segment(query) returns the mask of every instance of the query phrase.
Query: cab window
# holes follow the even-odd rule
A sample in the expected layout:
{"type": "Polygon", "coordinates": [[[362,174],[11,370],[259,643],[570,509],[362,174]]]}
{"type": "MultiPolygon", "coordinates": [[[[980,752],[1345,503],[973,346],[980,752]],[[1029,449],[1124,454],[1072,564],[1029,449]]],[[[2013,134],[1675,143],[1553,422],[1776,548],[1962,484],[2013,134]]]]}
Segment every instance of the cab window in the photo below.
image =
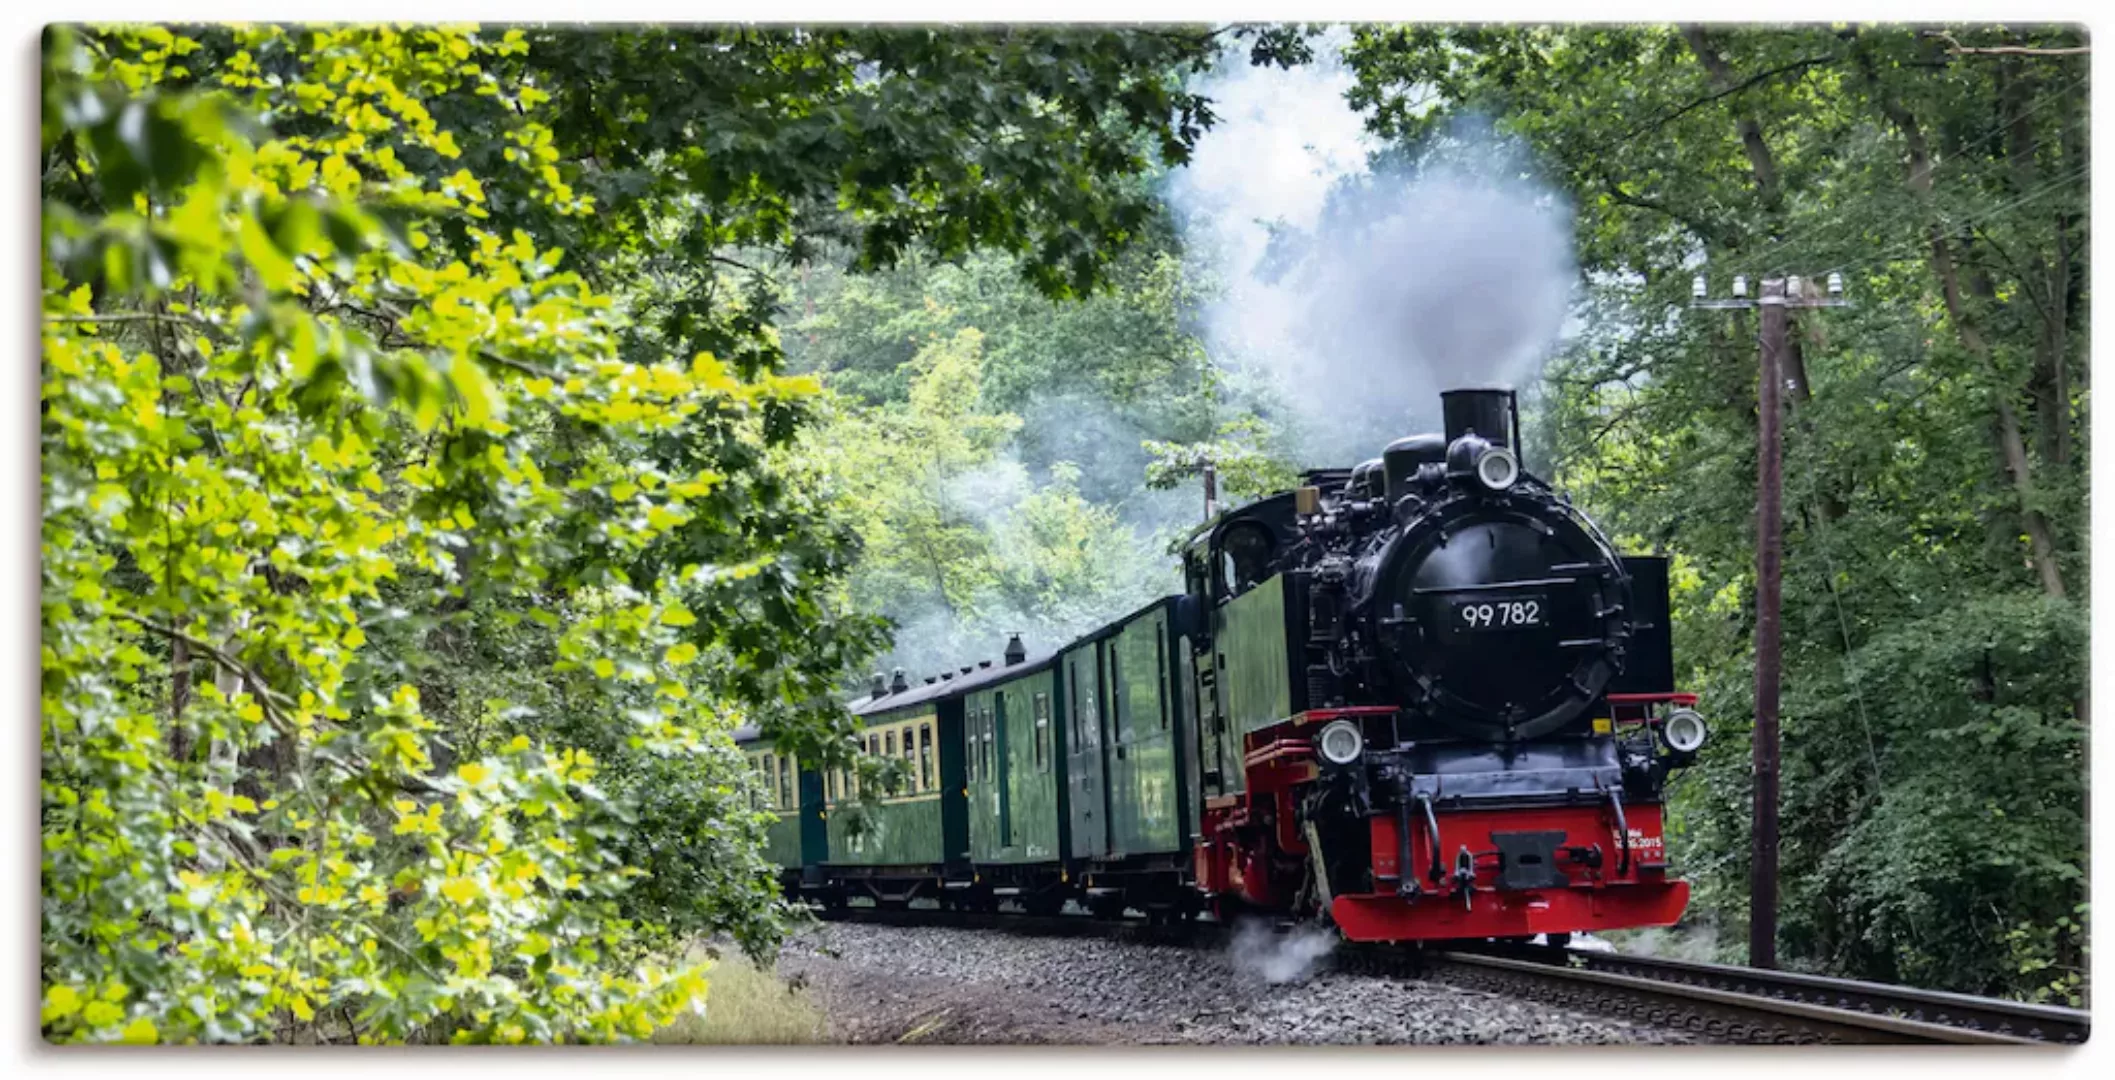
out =
{"type": "Polygon", "coordinates": [[[1051,743],[1049,699],[1047,693],[1038,693],[1033,696],[1034,746],[1034,760],[1036,769],[1041,772],[1048,772],[1050,765],[1051,743]]]}

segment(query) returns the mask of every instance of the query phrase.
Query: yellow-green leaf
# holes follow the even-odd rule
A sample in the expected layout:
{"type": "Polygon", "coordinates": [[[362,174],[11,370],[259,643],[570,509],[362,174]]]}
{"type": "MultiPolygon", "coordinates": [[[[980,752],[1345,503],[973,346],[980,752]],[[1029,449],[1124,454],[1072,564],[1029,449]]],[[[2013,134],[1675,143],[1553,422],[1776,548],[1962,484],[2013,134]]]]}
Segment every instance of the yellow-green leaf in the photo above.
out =
{"type": "Polygon", "coordinates": [[[42,1012],[42,1018],[45,1023],[72,1015],[80,1010],[82,1004],[80,995],[72,986],[55,986],[47,992],[42,1012]]]}
{"type": "Polygon", "coordinates": [[[465,877],[452,877],[443,883],[441,891],[449,900],[459,905],[467,905],[480,891],[476,881],[465,877]]]}

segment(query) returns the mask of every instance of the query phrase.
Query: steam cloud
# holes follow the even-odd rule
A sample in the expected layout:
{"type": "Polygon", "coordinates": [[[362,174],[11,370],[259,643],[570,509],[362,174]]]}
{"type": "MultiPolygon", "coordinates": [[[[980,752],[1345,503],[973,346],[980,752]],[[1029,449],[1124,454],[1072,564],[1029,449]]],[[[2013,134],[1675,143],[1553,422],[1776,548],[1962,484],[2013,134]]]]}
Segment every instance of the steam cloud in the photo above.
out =
{"type": "MultiPolygon", "coordinates": [[[[1394,437],[1439,429],[1438,392],[1459,386],[1505,384],[1526,390],[1563,328],[1575,278],[1567,204],[1534,179],[1525,154],[1484,127],[1455,126],[1414,156],[1380,148],[1343,97],[1354,81],[1337,56],[1349,34],[1338,28],[1318,40],[1314,62],[1287,70],[1252,66],[1238,48],[1201,85],[1221,119],[1200,138],[1189,165],[1170,174],[1166,195],[1182,230],[1190,272],[1219,283],[1218,296],[1192,318],[1230,399],[1247,403],[1277,426],[1302,467],[1347,466],[1377,455],[1394,437]]],[[[1118,582],[1092,595],[1033,602],[995,588],[952,610],[935,598],[894,604],[895,646],[881,664],[905,666],[914,679],[998,655],[1007,632],[1021,630],[1031,654],[1051,648],[1180,586],[1166,542],[1197,521],[1197,492],[1142,490],[1144,423],[1088,391],[1044,395],[1025,407],[1013,454],[948,486],[949,510],[1000,538],[1057,461],[1078,467],[1080,495],[1117,512],[1137,562],[1114,568],[1118,582]]]]}
{"type": "Polygon", "coordinates": [[[1315,63],[1290,70],[1252,66],[1234,55],[1203,86],[1222,118],[1200,141],[1191,165],[1172,180],[1170,194],[1192,251],[1210,260],[1226,287],[1199,324],[1215,364],[1252,376],[1280,404],[1302,466],[1346,466],[1376,455],[1391,438],[1438,427],[1438,391],[1459,386],[1501,384],[1527,388],[1563,327],[1576,276],[1567,204],[1534,179],[1524,153],[1485,127],[1458,124],[1415,153],[1380,152],[1342,96],[1353,80],[1336,56],[1345,35],[1335,30],[1318,42],[1315,63]]]}
{"type": "Polygon", "coordinates": [[[1311,976],[1318,964],[1334,950],[1338,939],[1332,931],[1315,926],[1300,926],[1280,936],[1264,921],[1251,919],[1240,923],[1229,946],[1229,960],[1236,971],[1274,985],[1305,980],[1311,976]]]}

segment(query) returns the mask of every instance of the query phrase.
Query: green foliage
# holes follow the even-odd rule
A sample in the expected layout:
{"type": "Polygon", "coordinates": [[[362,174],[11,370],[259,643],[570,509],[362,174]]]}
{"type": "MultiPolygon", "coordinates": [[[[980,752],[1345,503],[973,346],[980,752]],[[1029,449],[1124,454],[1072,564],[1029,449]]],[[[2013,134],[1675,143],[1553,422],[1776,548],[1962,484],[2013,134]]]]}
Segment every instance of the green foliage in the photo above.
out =
{"type": "Polygon", "coordinates": [[[700,931],[727,931],[754,954],[770,947],[783,923],[731,728],[755,722],[785,751],[885,780],[887,765],[859,759],[832,690],[881,643],[879,621],[847,612],[840,585],[860,542],[794,442],[821,400],[815,380],[780,375],[773,290],[720,275],[729,244],[799,265],[822,233],[849,239],[873,266],[918,243],[952,254],[989,244],[1024,254],[1023,272],[1052,293],[1091,285],[1140,219],[1141,193],[1124,183],[1156,155],[1179,158],[1203,113],[1167,80],[1202,38],[1083,33],[947,36],[924,31],[537,31],[343,26],[53,29],[45,49],[42,663],[43,1027],[48,1039],[99,1041],[593,1041],[645,1037],[701,1000],[704,968],[649,960],[700,931]]]}
{"type": "Polygon", "coordinates": [[[1200,473],[1206,464],[1214,467],[1219,490],[1230,505],[1289,489],[1299,481],[1296,470],[1262,447],[1270,434],[1263,422],[1253,416],[1245,416],[1221,425],[1210,440],[1187,444],[1148,440],[1144,447],[1155,457],[1146,470],[1146,483],[1155,488],[1171,488],[1200,473]]]}
{"type": "MultiPolygon", "coordinates": [[[[259,139],[209,121],[256,82],[239,61],[224,66],[224,94],[164,92],[162,63],[197,51],[194,41],[154,29],[52,37],[46,91],[62,101],[129,100],[115,114],[162,116],[145,140],[100,137],[103,110],[58,108],[44,146],[82,180],[47,219],[44,420],[44,1021],[51,1037],[104,1040],[299,1038],[530,1040],[643,1037],[702,990],[700,971],[630,967],[617,900],[631,875],[608,846],[625,814],[597,785],[594,758],[525,737],[453,746],[423,709],[419,687],[362,658],[369,638],[402,633],[386,591],[417,581],[429,597],[477,592],[518,602],[590,587],[548,571],[571,554],[559,534],[597,507],[579,495],[618,477],[646,479],[621,449],[689,413],[745,410],[802,392],[797,382],[729,380],[712,359],[646,368],[617,360],[605,303],[529,239],[467,228],[465,249],[445,259],[422,223],[438,213],[476,214],[483,186],[467,172],[425,180],[398,163],[416,153],[442,154],[453,142],[421,117],[420,97],[470,91],[457,60],[516,52],[520,42],[449,31],[236,31],[235,44],[281,56],[309,89],[282,102],[319,133],[259,139]],[[604,428],[605,469],[552,476],[535,461],[529,431],[582,420],[604,428]],[[337,304],[402,311],[393,342],[328,313],[337,304]],[[376,224],[385,210],[413,209],[400,239],[376,224]]],[[[605,543],[643,548],[692,515],[688,478],[667,485],[637,519],[597,522],[605,543]]],[[[676,747],[693,738],[698,704],[674,699],[639,721],[640,737],[676,747]]],[[[672,677],[666,653],[623,651],[627,679],[672,677]]],[[[672,580],[655,583],[655,609],[674,610],[672,580]]],[[[537,131],[526,119],[494,135],[537,131]]]]}
{"type": "MultiPolygon", "coordinates": [[[[1364,28],[1349,53],[1374,129],[1406,147],[1432,145],[1458,115],[1481,114],[1526,140],[1573,202],[1585,285],[1579,333],[1550,366],[1536,418],[1576,499],[1639,546],[1677,554],[1677,662],[1724,734],[1678,794],[1671,826],[1698,892],[1694,912],[1734,942],[1746,917],[1755,469],[1755,327],[1752,314],[1684,310],[1695,272],[1721,297],[1735,275],[1841,273],[1854,307],[1798,314],[1787,376],[1782,949],[1790,960],[1840,972],[1967,991],[2074,996],[2083,967],[2085,467],[2084,58],[1960,53],[1906,28],[1600,27],[1364,28]]],[[[2075,28],[1956,28],[1960,41],[2053,48],[2078,43],[2075,28]]]]}
{"type": "Polygon", "coordinates": [[[1151,549],[1113,507],[1086,499],[1079,490],[1079,470],[1068,462],[1054,462],[1038,485],[1012,453],[1021,418],[986,407],[984,336],[976,330],[963,330],[925,346],[904,367],[910,385],[905,400],[867,408],[843,401],[836,419],[816,430],[813,460],[823,483],[842,491],[864,538],[864,557],[848,588],[855,609],[893,613],[900,626],[894,660],[920,670],[949,666],[995,651],[1007,631],[1024,631],[1043,641],[1057,641],[1153,594],[1151,549]]]}
{"type": "Polygon", "coordinates": [[[849,585],[855,608],[890,614],[899,626],[890,662],[924,672],[994,653],[1009,631],[1026,631],[1032,648],[1055,643],[1177,586],[1162,549],[1197,520],[1196,471],[1160,470],[1157,458],[1221,455],[1222,490],[1233,500],[1262,492],[1288,474],[1270,457],[1271,429],[1230,404],[1188,320],[1210,296],[1211,284],[1178,247],[1168,222],[1156,221],[1147,242],[1114,260],[1107,289],[1085,298],[1056,303],[1026,284],[1015,258],[987,253],[953,263],[919,258],[877,275],[805,270],[789,286],[785,349],[792,368],[817,373],[838,396],[835,418],[817,429],[818,471],[853,502],[867,551],[849,585]],[[1185,494],[1140,489],[1148,476],[1156,489],[1187,485],[1185,494]]]}

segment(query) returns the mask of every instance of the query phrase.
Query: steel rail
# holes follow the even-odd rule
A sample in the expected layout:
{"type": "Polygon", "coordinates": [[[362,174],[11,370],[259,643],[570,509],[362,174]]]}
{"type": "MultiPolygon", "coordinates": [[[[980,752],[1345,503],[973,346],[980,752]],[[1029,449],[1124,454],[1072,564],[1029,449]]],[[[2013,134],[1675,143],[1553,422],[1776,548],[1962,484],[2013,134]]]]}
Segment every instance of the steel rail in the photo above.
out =
{"type": "MultiPolygon", "coordinates": [[[[1582,950],[1496,944],[1438,949],[1346,941],[1332,959],[1337,968],[1385,978],[1424,978],[1690,1032],[1711,1041],[1734,1043],[1858,1043],[2052,1046],[2083,1043],[2090,1032],[2089,1013],[2079,1010],[1821,976],[1582,950]]],[[[1196,948],[1220,947],[1231,939],[1231,927],[1212,921],[1155,925],[1144,919],[1103,920],[1074,915],[1036,916],[1004,912],[854,907],[816,913],[824,921],[987,930],[1036,936],[1088,936],[1196,948]]]]}
{"type": "MultiPolygon", "coordinates": [[[[1934,1041],[2083,1044],[2090,1032],[2090,1014],[2083,1010],[1811,974],[1572,949],[1562,953],[1562,963],[1570,970],[1641,979],[1718,993],[1731,993],[1784,1006],[1812,1007],[1872,1017],[1876,1027],[1881,1020],[1900,1021],[1959,1033],[1955,1038],[1934,1041]]],[[[1550,957],[1514,954],[1514,958],[1551,964],[1550,957]]],[[[1502,950],[1478,950],[1486,955],[1509,955],[1502,950]]],[[[1904,1027],[1905,1035],[1925,1030],[1920,1027],[1904,1027]]]]}
{"type": "MultiPolygon", "coordinates": [[[[1866,988],[1855,994],[1840,985],[1821,990],[1809,985],[1795,992],[1764,977],[1783,973],[1728,969],[1741,974],[1719,980],[1744,984],[1740,988],[1683,980],[1671,972],[1635,974],[1561,962],[1579,954],[1566,952],[1559,960],[1527,959],[1476,950],[1432,953],[1426,959],[1426,976],[1504,992],[1519,993],[1587,1011],[1615,1012],[1654,1024],[1686,1029],[1722,1041],[1776,1043],[1920,1043],[1986,1045],[2053,1045],[2084,1040],[2084,1018],[2060,1028],[2045,1021],[2030,1027],[2007,1022],[1993,1027],[1985,1017],[2009,1004],[1970,998],[1982,1008],[1975,1018],[1959,1011],[1937,1013],[1910,1004],[1910,999],[1925,992],[1844,980],[1819,980],[1866,988]]],[[[1633,971],[1653,971],[1653,962],[1624,957],[1633,971]]]]}

